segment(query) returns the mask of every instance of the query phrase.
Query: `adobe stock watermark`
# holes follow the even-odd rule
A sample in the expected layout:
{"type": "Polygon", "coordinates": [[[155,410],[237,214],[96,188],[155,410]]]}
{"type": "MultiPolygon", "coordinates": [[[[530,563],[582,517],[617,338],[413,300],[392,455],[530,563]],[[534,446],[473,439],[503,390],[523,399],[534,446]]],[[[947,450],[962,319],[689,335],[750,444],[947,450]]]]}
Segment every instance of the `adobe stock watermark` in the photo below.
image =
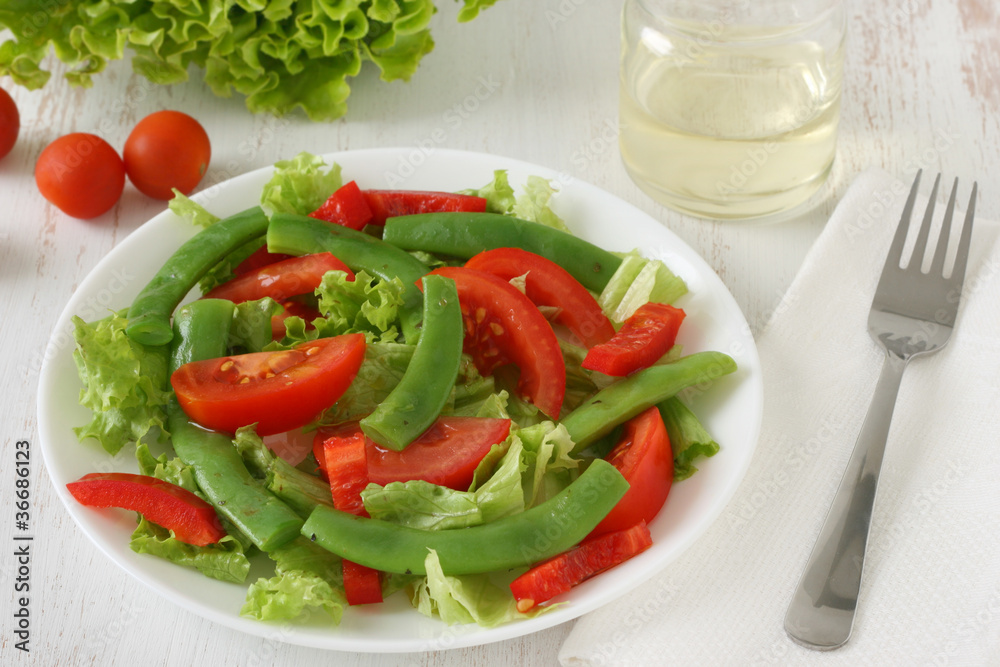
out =
{"type": "Polygon", "coordinates": [[[399,157],[395,169],[384,171],[383,176],[387,187],[398,187],[417,172],[436,151],[440,147],[447,142],[451,132],[455,131],[476,114],[485,102],[504,86],[504,82],[493,74],[477,77],[475,88],[441,114],[441,123],[435,127],[423,138],[417,141],[413,149],[399,157]]]}
{"type": "MultiPolygon", "coordinates": [[[[855,243],[871,229],[885,224],[886,218],[900,199],[908,194],[912,186],[894,178],[892,183],[885,188],[874,192],[871,200],[865,208],[856,217],[843,228],[849,243],[855,243]]],[[[915,176],[918,171],[927,168],[938,161],[941,155],[948,151],[962,135],[938,128],[935,132],[932,144],[923,150],[915,157],[910,159],[904,164],[903,173],[909,176],[915,176]]]]}

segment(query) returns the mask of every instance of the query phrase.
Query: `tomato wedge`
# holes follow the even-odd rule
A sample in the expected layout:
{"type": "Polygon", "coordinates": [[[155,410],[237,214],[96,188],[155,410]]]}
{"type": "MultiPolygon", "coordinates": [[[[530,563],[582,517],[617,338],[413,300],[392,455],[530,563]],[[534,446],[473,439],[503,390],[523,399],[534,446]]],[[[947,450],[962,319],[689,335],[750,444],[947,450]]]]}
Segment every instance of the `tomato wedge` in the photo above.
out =
{"type": "Polygon", "coordinates": [[[622,377],[652,365],[658,360],[674,345],[679,328],[685,316],[684,311],[664,303],[649,302],[638,308],[632,316],[628,318],[619,331],[606,343],[592,347],[582,363],[582,367],[612,376],[622,377]]]}
{"type": "Polygon", "coordinates": [[[487,203],[486,199],[478,196],[456,194],[446,192],[424,191],[388,190],[371,189],[362,191],[374,216],[369,224],[384,225],[386,218],[424,213],[460,211],[475,212],[485,212],[487,203]]]}
{"type": "Polygon", "coordinates": [[[485,375],[511,362],[519,368],[518,392],[546,415],[554,419],[559,417],[566,386],[566,369],[557,338],[548,322],[534,304],[522,293],[507,281],[488,273],[462,267],[442,267],[431,272],[456,280],[465,329],[464,350],[471,355],[479,372],[485,375]]]}
{"type": "Polygon", "coordinates": [[[94,507],[114,507],[139,512],[148,520],[172,531],[178,540],[192,545],[203,546],[217,542],[226,534],[213,507],[195,494],[177,485],[149,476],[126,473],[92,473],[66,485],[70,493],[82,504],[94,507]]]}
{"type": "MultiPolygon", "coordinates": [[[[383,485],[393,482],[418,479],[457,490],[467,490],[471,484],[476,467],[493,445],[504,441],[510,433],[511,420],[470,417],[440,417],[420,436],[403,451],[394,451],[379,446],[365,436],[357,422],[349,422],[332,429],[322,429],[315,435],[313,452],[326,475],[329,463],[329,443],[339,441],[351,443],[339,446],[356,447],[357,442],[364,441],[366,467],[365,484],[372,482],[383,485]]],[[[330,477],[331,485],[346,485],[339,471],[330,477]]],[[[335,504],[338,491],[334,488],[335,504]]]]}
{"type": "Polygon", "coordinates": [[[640,522],[651,522],[662,507],[669,493],[673,477],[673,455],[668,435],[659,410],[654,406],[626,422],[621,438],[607,458],[630,484],[630,488],[606,517],[592,530],[591,537],[628,528],[640,522]]]}
{"type": "Polygon", "coordinates": [[[190,419],[207,428],[231,433],[240,427],[257,423],[257,434],[264,436],[300,428],[315,419],[322,411],[336,402],[353,380],[363,360],[365,352],[365,336],[358,333],[320,339],[302,344],[291,350],[238,355],[188,363],[177,369],[171,376],[171,382],[181,406],[190,419]]]}
{"type": "Polygon", "coordinates": [[[365,196],[354,181],[350,181],[334,192],[320,208],[309,214],[311,217],[337,224],[357,230],[363,229],[373,219],[373,214],[365,196]]]}
{"type": "Polygon", "coordinates": [[[525,285],[526,296],[537,306],[553,307],[559,309],[553,320],[566,327],[588,347],[607,342],[615,333],[614,327],[590,292],[567,271],[551,260],[520,248],[498,248],[480,253],[468,260],[464,267],[490,273],[508,281],[526,274],[525,285]]]}
{"type": "Polygon", "coordinates": [[[354,274],[345,264],[328,252],[301,256],[272,263],[237,277],[209,291],[203,298],[213,298],[226,299],[236,303],[268,297],[280,302],[297,295],[312,293],[321,283],[323,276],[329,271],[342,271],[346,273],[349,281],[354,279],[354,274]]]}
{"type": "MultiPolygon", "coordinates": [[[[365,438],[359,427],[355,434],[344,433],[342,437],[332,437],[321,440],[317,437],[313,442],[322,442],[322,451],[317,456],[317,461],[324,461],[330,482],[333,501],[336,509],[360,516],[368,517],[360,494],[368,484],[365,438]]],[[[345,595],[350,605],[378,603],[383,601],[380,574],[378,570],[344,559],[342,563],[345,595]]]]}
{"type": "Polygon", "coordinates": [[[518,611],[524,613],[541,603],[568,591],[574,586],[593,576],[625,561],[652,546],[652,539],[646,523],[640,523],[629,528],[585,540],[576,547],[534,567],[513,581],[510,586],[516,600],[518,611]]]}

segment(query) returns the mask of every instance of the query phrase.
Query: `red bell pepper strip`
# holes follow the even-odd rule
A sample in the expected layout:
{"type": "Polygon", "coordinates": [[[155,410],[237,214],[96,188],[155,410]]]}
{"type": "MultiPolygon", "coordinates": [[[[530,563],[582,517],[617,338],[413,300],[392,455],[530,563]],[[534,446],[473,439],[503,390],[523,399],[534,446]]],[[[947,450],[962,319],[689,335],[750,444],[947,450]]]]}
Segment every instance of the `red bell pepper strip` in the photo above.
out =
{"type": "MultiPolygon", "coordinates": [[[[364,433],[358,428],[356,433],[324,439],[323,450],[327,474],[330,481],[334,505],[336,509],[360,516],[368,517],[360,493],[369,484],[364,433]]],[[[380,571],[344,559],[342,564],[345,593],[349,605],[376,603],[383,602],[380,571]]]]}
{"type": "Polygon", "coordinates": [[[373,215],[370,224],[384,225],[387,218],[425,213],[440,212],[485,212],[487,203],[486,199],[478,196],[457,194],[445,192],[370,189],[363,192],[373,215]]]}
{"type": "Polygon", "coordinates": [[[92,473],[66,485],[70,493],[82,504],[93,507],[114,507],[138,512],[148,520],[172,531],[178,540],[197,546],[203,546],[217,542],[226,534],[213,507],[193,493],[174,484],[149,476],[126,473],[92,473]]]}
{"type": "Polygon", "coordinates": [[[679,328],[685,316],[684,311],[667,304],[649,302],[638,308],[632,316],[628,318],[619,331],[608,342],[592,347],[581,364],[585,368],[611,376],[622,377],[652,365],[658,360],[674,345],[679,328]]]}
{"type": "Polygon", "coordinates": [[[311,217],[337,224],[356,230],[361,230],[372,221],[373,215],[368,200],[354,181],[350,181],[334,192],[320,208],[309,214],[311,217]]]}
{"type": "Polygon", "coordinates": [[[520,248],[497,248],[480,253],[468,260],[464,267],[488,272],[509,281],[525,274],[525,294],[535,305],[558,308],[553,320],[566,327],[588,347],[607,342],[615,333],[614,327],[590,292],[567,271],[551,260],[520,248]]]}
{"type": "Polygon", "coordinates": [[[653,542],[648,528],[644,522],[627,529],[584,540],[578,546],[536,566],[513,581],[510,586],[516,600],[518,611],[525,613],[537,605],[569,591],[573,587],[591,577],[625,561],[650,547],[653,542]]]}
{"type": "Polygon", "coordinates": [[[305,294],[312,294],[321,283],[324,275],[330,271],[343,271],[347,276],[347,280],[353,281],[355,276],[349,267],[329,252],[324,252],[291,258],[267,265],[237,277],[210,290],[203,298],[213,298],[226,299],[237,303],[269,297],[280,302],[294,296],[305,294]]]}

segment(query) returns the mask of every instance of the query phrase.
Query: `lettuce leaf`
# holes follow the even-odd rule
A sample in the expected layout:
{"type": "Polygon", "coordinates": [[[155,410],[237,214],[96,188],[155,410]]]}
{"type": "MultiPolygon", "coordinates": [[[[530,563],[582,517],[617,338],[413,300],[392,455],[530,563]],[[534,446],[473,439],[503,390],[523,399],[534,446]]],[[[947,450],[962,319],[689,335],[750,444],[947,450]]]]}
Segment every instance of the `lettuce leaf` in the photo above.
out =
{"type": "Polygon", "coordinates": [[[341,271],[330,271],[325,274],[320,285],[316,290],[319,311],[324,315],[325,321],[321,324],[313,322],[316,327],[323,329],[323,335],[335,335],[357,332],[369,333],[372,338],[392,343],[398,336],[398,309],[404,302],[403,296],[404,288],[402,281],[397,278],[387,281],[375,278],[362,269],[355,276],[354,280],[348,280],[347,274],[341,271]]]}
{"type": "Polygon", "coordinates": [[[665,303],[672,303],[688,292],[686,284],[659,260],[646,259],[634,251],[623,256],[623,261],[599,296],[598,301],[606,315],[614,322],[622,323],[642,305],[650,301],[665,303]]]}
{"type": "Polygon", "coordinates": [[[134,552],[158,556],[179,565],[191,567],[212,578],[235,583],[243,583],[248,575],[250,565],[240,541],[231,535],[226,535],[217,543],[204,546],[197,546],[185,543],[175,538],[173,532],[151,522],[140,516],[140,521],[130,540],[129,546],[134,552]]]}
{"type": "Polygon", "coordinates": [[[75,345],[73,357],[83,387],[79,398],[80,404],[91,410],[91,422],[73,429],[78,439],[95,438],[109,454],[116,455],[128,442],[139,442],[147,436],[165,430],[165,410],[169,396],[167,346],[146,347],[129,338],[125,333],[127,309],[90,324],[78,317],[73,317],[75,345]]]}
{"type": "Polygon", "coordinates": [[[272,335],[271,318],[283,312],[282,306],[269,297],[240,303],[235,306],[233,321],[231,325],[229,337],[229,344],[236,354],[260,352],[272,342],[272,335]]]}
{"type": "Polygon", "coordinates": [[[693,475],[697,470],[693,463],[697,458],[714,456],[720,448],[695,415],[679,398],[673,397],[657,405],[663,418],[674,454],[674,481],[680,481],[693,475]]]}
{"type": "Polygon", "coordinates": [[[263,187],[260,202],[261,206],[270,213],[280,212],[307,215],[324,203],[332,193],[341,187],[342,183],[340,165],[334,164],[328,168],[321,157],[302,151],[292,159],[275,162],[272,178],[263,187]]]}
{"type": "Polygon", "coordinates": [[[198,227],[206,228],[218,222],[220,218],[216,216],[199,204],[188,198],[178,190],[174,189],[174,195],[168,204],[168,208],[176,215],[186,220],[190,223],[198,227]]]}
{"type": "Polygon", "coordinates": [[[483,627],[494,627],[516,620],[532,618],[558,607],[560,605],[547,605],[537,606],[525,614],[517,611],[516,602],[509,590],[509,584],[513,577],[509,576],[498,582],[489,574],[450,576],[444,574],[435,550],[429,549],[425,562],[427,575],[414,589],[410,603],[421,613],[430,617],[436,616],[449,625],[475,623],[483,627]]]}
{"type": "Polygon", "coordinates": [[[408,366],[415,346],[395,343],[376,343],[367,344],[365,352],[365,358],[356,377],[347,390],[336,403],[323,414],[319,424],[327,425],[359,419],[371,413],[386,397],[399,382],[408,366]]]}
{"type": "Polygon", "coordinates": [[[329,552],[315,545],[303,537],[299,537],[290,543],[267,554],[275,561],[275,576],[270,578],[260,578],[249,587],[241,615],[260,620],[274,621],[295,619],[312,610],[322,611],[335,624],[339,624],[346,602],[343,587],[341,560],[329,552]]]}
{"type": "MultiPolygon", "coordinates": [[[[104,70],[108,61],[123,59],[130,49],[133,69],[154,83],[168,85],[187,81],[190,71],[203,70],[205,83],[219,96],[230,97],[234,91],[243,95],[248,110],[281,115],[300,107],[311,120],[332,120],[344,115],[350,90],[349,79],[359,74],[365,59],[379,68],[383,81],[408,80],[434,45],[428,25],[437,8],[432,0],[283,0],[277,3],[254,0],[55,0],[42,4],[21,0],[0,6],[0,30],[10,29],[0,47],[0,76],[10,75],[16,83],[34,90],[45,85],[52,74],[41,66],[50,51],[66,64],[65,78],[73,85],[92,86],[92,76],[104,70]]],[[[464,0],[457,19],[466,22],[497,0],[464,0]]]]}

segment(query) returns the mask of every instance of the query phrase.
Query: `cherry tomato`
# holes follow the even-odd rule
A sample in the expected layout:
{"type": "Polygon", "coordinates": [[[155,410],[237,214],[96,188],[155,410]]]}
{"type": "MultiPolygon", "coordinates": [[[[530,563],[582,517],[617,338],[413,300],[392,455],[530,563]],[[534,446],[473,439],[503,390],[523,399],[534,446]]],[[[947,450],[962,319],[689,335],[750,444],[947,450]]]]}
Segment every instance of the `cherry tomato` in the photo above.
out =
{"type": "MultiPolygon", "coordinates": [[[[510,433],[510,420],[472,417],[440,417],[403,451],[395,451],[383,448],[366,438],[357,422],[349,422],[332,429],[320,429],[316,434],[313,445],[314,454],[325,475],[331,456],[331,450],[341,452],[364,444],[365,456],[354,454],[354,459],[362,459],[367,463],[364,470],[351,472],[349,477],[365,476],[358,492],[369,482],[385,485],[397,481],[421,480],[458,490],[468,490],[476,468],[494,444],[502,443],[510,433]]],[[[343,480],[343,471],[338,471],[337,475],[330,477],[332,487],[334,478],[343,480]]]]}
{"type": "Polygon", "coordinates": [[[35,171],[36,183],[42,195],[66,214],[76,218],[87,219],[98,216],[110,210],[119,199],[124,188],[125,170],[122,160],[117,153],[106,141],[92,134],[84,133],[72,133],[56,139],[43,150],[36,164],[35,171]]]}
{"type": "Polygon", "coordinates": [[[567,271],[551,260],[520,248],[499,248],[481,252],[466,262],[466,268],[485,271],[509,281],[525,274],[525,292],[529,299],[538,306],[548,306],[558,309],[552,320],[566,327],[588,347],[607,342],[615,333],[614,327],[590,292],[567,271]]]}
{"type": "Polygon", "coordinates": [[[442,267],[431,272],[455,279],[465,328],[464,350],[471,355],[479,373],[489,374],[503,365],[513,363],[520,371],[517,387],[520,394],[529,400],[544,414],[555,419],[559,416],[566,388],[566,370],[558,340],[548,322],[531,300],[507,281],[488,273],[462,267],[442,267]]]}
{"type": "Polygon", "coordinates": [[[207,428],[231,433],[243,426],[257,423],[257,433],[261,436],[284,432],[303,427],[338,400],[353,380],[364,358],[365,339],[363,334],[348,334],[304,343],[290,350],[237,355],[188,363],[177,369],[170,378],[182,410],[194,421],[207,428]]]}
{"type": "Polygon", "coordinates": [[[659,410],[654,406],[627,422],[620,440],[607,458],[630,484],[628,491],[605,518],[592,531],[591,536],[627,529],[643,521],[650,522],[661,509],[670,491],[674,471],[671,445],[659,410]]]}
{"type": "Polygon", "coordinates": [[[523,613],[556,596],[569,591],[572,587],[593,576],[625,561],[652,546],[652,538],[645,523],[640,523],[629,528],[593,538],[587,538],[576,547],[536,566],[510,583],[511,590],[517,602],[517,610],[523,613]]]}
{"type": "Polygon", "coordinates": [[[143,193],[156,199],[167,200],[173,198],[172,187],[186,195],[193,191],[204,175],[209,165],[211,154],[210,140],[204,129],[194,118],[177,111],[165,110],[149,114],[135,126],[126,141],[123,153],[125,169],[131,182],[143,193]]]}
{"type": "Polygon", "coordinates": [[[662,357],[674,344],[680,327],[685,315],[685,311],[663,303],[649,302],[638,308],[632,316],[628,318],[619,331],[608,341],[590,348],[582,364],[584,368],[597,371],[607,375],[621,377],[650,366],[662,357]]]}
{"type": "Polygon", "coordinates": [[[13,99],[4,89],[0,88],[0,159],[7,155],[13,148],[16,142],[18,136],[20,125],[19,113],[16,105],[13,99]]]}

